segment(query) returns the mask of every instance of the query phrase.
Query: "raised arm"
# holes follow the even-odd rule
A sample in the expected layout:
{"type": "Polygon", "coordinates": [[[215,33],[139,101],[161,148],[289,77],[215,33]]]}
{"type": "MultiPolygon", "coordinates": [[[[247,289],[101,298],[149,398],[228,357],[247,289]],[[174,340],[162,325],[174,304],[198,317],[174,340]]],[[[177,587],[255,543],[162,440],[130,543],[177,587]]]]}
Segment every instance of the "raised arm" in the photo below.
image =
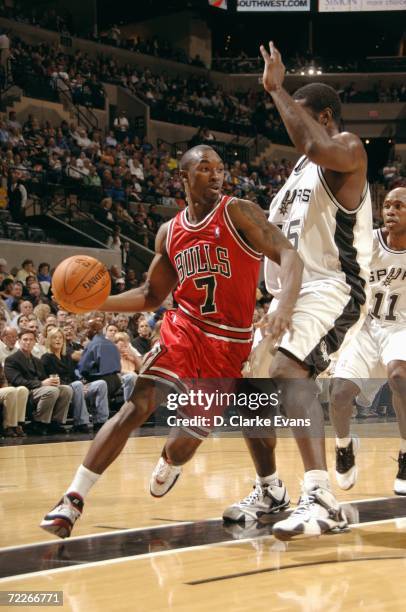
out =
{"type": "Polygon", "coordinates": [[[156,237],[155,246],[155,255],[150,265],[147,276],[146,282],[140,287],[125,292],[115,296],[110,296],[102,306],[100,310],[111,312],[129,312],[152,311],[157,309],[176,285],[178,280],[177,274],[170,261],[166,251],[166,239],[168,223],[165,223],[160,227],[156,237]]]}
{"type": "Polygon", "coordinates": [[[325,127],[313,118],[298,102],[294,100],[282,86],[285,74],[285,68],[282,62],[281,55],[272,42],[270,42],[270,53],[261,45],[260,50],[265,63],[263,77],[263,84],[265,89],[272,97],[292,141],[299,152],[305,155],[316,164],[333,171],[343,173],[354,173],[360,170],[365,172],[367,161],[365,150],[360,139],[354,134],[346,132],[329,135],[325,127]]]}
{"type": "Polygon", "coordinates": [[[277,309],[272,317],[270,324],[272,335],[276,341],[285,330],[290,328],[291,317],[300,289],[302,281],[303,263],[300,257],[290,242],[277,227],[268,221],[264,212],[259,206],[250,201],[244,200],[233,200],[228,209],[231,220],[237,230],[241,233],[252,248],[262,253],[270,259],[280,265],[280,272],[282,288],[277,309]]]}

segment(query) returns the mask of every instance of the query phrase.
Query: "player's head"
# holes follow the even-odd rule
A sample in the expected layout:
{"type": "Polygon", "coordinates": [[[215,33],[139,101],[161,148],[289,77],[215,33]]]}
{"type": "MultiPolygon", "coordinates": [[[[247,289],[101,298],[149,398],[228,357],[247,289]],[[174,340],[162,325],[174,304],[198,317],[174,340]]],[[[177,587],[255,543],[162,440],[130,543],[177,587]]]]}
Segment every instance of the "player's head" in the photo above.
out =
{"type": "Polygon", "coordinates": [[[336,91],[331,87],[323,83],[310,83],[300,88],[293,94],[293,98],[307,110],[316,121],[328,128],[332,126],[339,127],[341,116],[341,101],[336,91]]]}
{"type": "Polygon", "coordinates": [[[187,196],[194,202],[198,202],[204,204],[214,205],[217,201],[220,195],[224,179],[224,164],[221,158],[213,148],[207,145],[199,145],[188,150],[181,159],[180,164],[181,175],[187,196]]]}
{"type": "Polygon", "coordinates": [[[388,192],[384,200],[382,212],[384,223],[389,232],[398,234],[406,232],[406,187],[398,187],[388,192]]]}

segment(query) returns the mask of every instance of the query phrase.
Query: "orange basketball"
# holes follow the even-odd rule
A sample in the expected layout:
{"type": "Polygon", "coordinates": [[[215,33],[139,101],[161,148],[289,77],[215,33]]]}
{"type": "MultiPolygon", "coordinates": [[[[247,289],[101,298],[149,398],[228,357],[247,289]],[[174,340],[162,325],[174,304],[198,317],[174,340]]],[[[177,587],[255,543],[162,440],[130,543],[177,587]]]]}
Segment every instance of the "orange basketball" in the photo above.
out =
{"type": "Polygon", "coordinates": [[[52,277],[52,289],[54,297],[58,304],[68,311],[75,313],[84,313],[96,309],[102,305],[110,294],[111,284],[110,276],[105,266],[95,258],[84,255],[76,255],[62,261],[57,267],[52,277]]]}

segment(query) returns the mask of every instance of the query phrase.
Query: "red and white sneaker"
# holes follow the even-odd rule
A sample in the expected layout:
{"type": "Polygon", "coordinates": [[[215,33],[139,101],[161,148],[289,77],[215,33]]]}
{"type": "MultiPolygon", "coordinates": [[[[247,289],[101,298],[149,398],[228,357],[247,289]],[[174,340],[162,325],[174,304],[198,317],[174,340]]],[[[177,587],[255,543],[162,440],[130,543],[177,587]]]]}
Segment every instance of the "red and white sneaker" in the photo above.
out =
{"type": "Polygon", "coordinates": [[[61,538],[65,538],[69,537],[75,523],[81,516],[84,504],[82,497],[75,493],[70,493],[63,496],[59,503],[44,517],[39,526],[46,531],[61,538]]]}
{"type": "Polygon", "coordinates": [[[163,458],[161,456],[151,476],[150,483],[150,492],[153,497],[161,497],[168,493],[175,484],[181,473],[181,467],[172,465],[163,458]]]}

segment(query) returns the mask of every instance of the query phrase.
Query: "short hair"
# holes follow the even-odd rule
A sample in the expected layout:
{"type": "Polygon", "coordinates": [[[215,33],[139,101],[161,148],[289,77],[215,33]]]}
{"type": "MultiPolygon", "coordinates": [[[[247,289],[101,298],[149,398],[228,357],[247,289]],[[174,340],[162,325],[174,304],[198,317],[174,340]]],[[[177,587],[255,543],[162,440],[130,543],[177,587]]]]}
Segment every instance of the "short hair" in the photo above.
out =
{"type": "Polygon", "coordinates": [[[124,313],[120,313],[122,314],[119,314],[115,317],[113,322],[111,323],[117,326],[117,323],[119,319],[123,319],[122,320],[126,319],[127,322],[129,322],[129,316],[124,313]]]}
{"type": "Polygon", "coordinates": [[[46,262],[43,262],[39,264],[38,269],[39,270],[40,270],[45,267],[46,267],[50,268],[50,264],[46,262]]]}
{"type": "Polygon", "coordinates": [[[14,285],[14,279],[10,278],[5,278],[2,283],[1,286],[1,290],[5,290],[8,286],[10,286],[14,285]]]}
{"type": "Polygon", "coordinates": [[[299,88],[293,95],[294,100],[305,100],[305,105],[317,113],[321,112],[327,108],[331,108],[333,121],[338,125],[341,118],[341,102],[338,94],[332,87],[323,83],[311,83],[299,88]]]}
{"type": "Polygon", "coordinates": [[[22,263],[22,267],[24,268],[28,263],[29,265],[29,263],[33,265],[33,260],[29,259],[25,259],[22,263]]]}
{"type": "Polygon", "coordinates": [[[35,341],[37,339],[37,335],[34,331],[25,329],[18,331],[18,339],[21,339],[22,336],[26,334],[30,334],[34,337],[35,341]]]}
{"type": "Polygon", "coordinates": [[[200,153],[209,152],[215,153],[221,160],[220,156],[217,152],[212,146],[206,145],[198,145],[193,147],[185,152],[180,161],[180,170],[187,171],[192,163],[198,161],[199,155],[200,153]]]}

